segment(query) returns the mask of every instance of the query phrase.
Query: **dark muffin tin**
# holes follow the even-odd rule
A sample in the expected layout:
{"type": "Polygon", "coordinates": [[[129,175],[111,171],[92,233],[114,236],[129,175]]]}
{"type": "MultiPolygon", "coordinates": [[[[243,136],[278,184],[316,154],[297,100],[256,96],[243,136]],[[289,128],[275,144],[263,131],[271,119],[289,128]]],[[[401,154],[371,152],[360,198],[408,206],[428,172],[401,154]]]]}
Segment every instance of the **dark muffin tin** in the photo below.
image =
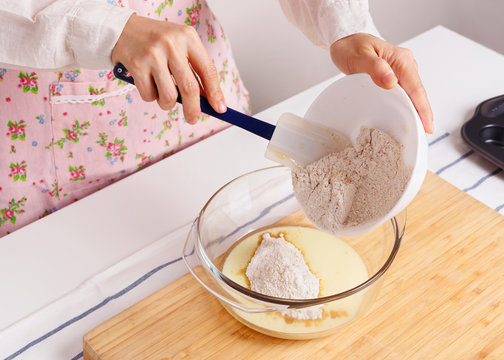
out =
{"type": "Polygon", "coordinates": [[[463,125],[461,131],[462,137],[473,150],[489,161],[501,168],[504,169],[504,95],[502,95],[486,100],[478,105],[472,118],[463,125]]]}

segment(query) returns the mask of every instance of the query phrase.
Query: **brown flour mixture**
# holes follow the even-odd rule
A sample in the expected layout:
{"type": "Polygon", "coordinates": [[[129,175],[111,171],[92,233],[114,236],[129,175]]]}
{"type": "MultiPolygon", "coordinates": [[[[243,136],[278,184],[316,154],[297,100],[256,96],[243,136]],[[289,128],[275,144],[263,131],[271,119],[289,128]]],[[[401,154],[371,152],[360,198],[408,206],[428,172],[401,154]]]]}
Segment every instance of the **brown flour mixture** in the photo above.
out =
{"type": "Polygon", "coordinates": [[[411,169],[407,167],[402,158],[402,150],[403,146],[386,133],[380,130],[363,127],[356,140],[356,144],[341,151],[330,154],[304,168],[292,170],[292,179],[295,195],[308,219],[321,229],[332,233],[336,233],[344,228],[363,224],[381,217],[388,213],[400,198],[411,176],[411,169]]]}

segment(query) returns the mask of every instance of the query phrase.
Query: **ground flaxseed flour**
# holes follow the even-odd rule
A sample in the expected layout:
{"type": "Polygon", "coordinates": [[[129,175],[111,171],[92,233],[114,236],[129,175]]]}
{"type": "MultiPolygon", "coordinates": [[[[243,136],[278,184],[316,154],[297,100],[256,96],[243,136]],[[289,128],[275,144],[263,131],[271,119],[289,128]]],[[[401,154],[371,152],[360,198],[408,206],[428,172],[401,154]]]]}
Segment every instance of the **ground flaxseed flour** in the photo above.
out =
{"type": "MultiPolygon", "coordinates": [[[[288,299],[306,299],[317,298],[319,291],[319,280],[309,269],[300,250],[296,248],[293,244],[285,240],[282,233],[277,237],[273,237],[268,233],[262,234],[262,239],[260,244],[246,269],[246,275],[249,280],[251,289],[259,293],[271,296],[288,299]]],[[[286,316],[299,320],[320,319],[322,316],[322,309],[318,306],[299,309],[289,309],[282,311],[282,315],[286,316]]]]}
{"type": "Polygon", "coordinates": [[[363,127],[358,136],[355,144],[339,152],[332,153],[303,168],[292,170],[292,181],[295,195],[306,217],[322,230],[335,234],[342,229],[372,221],[387,214],[400,198],[411,176],[411,169],[403,162],[402,151],[403,146],[386,133],[380,130],[363,127]]]}

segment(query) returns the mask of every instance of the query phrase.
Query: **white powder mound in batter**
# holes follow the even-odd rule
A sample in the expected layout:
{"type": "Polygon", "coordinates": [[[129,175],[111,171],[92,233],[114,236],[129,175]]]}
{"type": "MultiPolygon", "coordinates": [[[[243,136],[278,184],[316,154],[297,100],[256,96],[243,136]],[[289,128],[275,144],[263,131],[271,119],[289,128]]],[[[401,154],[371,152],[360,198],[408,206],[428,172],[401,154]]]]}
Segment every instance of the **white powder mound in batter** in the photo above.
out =
{"type": "Polygon", "coordinates": [[[370,222],[387,214],[397,202],[403,193],[411,175],[411,169],[403,162],[402,151],[403,146],[386,133],[380,130],[363,127],[356,140],[356,144],[341,151],[330,154],[304,168],[292,170],[292,182],[296,197],[306,217],[321,229],[335,234],[342,229],[370,222]]]}
{"type": "MultiPolygon", "coordinates": [[[[246,275],[250,282],[251,289],[256,292],[271,296],[288,299],[306,299],[317,298],[319,291],[319,281],[315,275],[309,269],[300,250],[292,244],[284,239],[284,235],[281,232],[278,238],[273,237],[268,233],[262,234],[262,240],[250,262],[246,270],[246,275]]],[[[322,310],[319,305],[313,307],[298,309],[288,309],[281,312],[284,315],[299,320],[320,319],[322,316],[322,310]]]]}

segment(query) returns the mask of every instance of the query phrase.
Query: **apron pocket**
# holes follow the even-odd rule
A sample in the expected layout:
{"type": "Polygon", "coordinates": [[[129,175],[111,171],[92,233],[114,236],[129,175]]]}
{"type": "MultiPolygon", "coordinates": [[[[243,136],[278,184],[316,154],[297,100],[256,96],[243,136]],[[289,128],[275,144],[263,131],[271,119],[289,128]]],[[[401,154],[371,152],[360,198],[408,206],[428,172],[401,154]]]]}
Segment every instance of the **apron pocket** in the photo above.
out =
{"type": "Polygon", "coordinates": [[[53,139],[49,146],[53,150],[56,169],[56,174],[60,197],[70,195],[80,198],[89,194],[105,186],[112,180],[124,174],[131,165],[127,160],[128,146],[126,141],[128,132],[126,111],[128,103],[126,99],[127,94],[134,89],[134,85],[120,85],[111,81],[99,82],[56,82],[50,85],[50,98],[53,132],[53,139]]]}

